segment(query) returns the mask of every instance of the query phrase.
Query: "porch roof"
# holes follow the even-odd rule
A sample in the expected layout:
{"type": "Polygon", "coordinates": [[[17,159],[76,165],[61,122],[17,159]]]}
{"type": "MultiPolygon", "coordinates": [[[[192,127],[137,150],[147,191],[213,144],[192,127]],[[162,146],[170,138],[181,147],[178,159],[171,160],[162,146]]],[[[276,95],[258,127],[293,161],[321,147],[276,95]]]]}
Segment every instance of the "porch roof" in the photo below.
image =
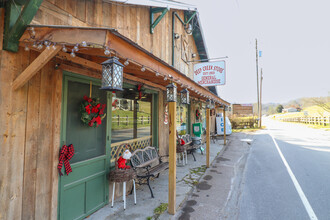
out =
{"type": "MultiPolygon", "coordinates": [[[[46,40],[51,42],[56,43],[57,47],[64,45],[71,51],[76,44],[80,44],[84,41],[88,43],[89,47],[81,47],[76,53],[76,57],[71,57],[70,54],[60,51],[55,56],[60,59],[74,63],[90,69],[96,70],[100,78],[102,68],[100,64],[110,57],[104,55],[104,48],[107,47],[110,49],[112,55],[119,57],[122,63],[128,59],[130,64],[124,67],[124,78],[139,81],[164,90],[170,79],[176,83],[179,91],[184,88],[188,88],[192,97],[204,100],[208,98],[212,99],[219,105],[223,105],[228,106],[230,103],[222,99],[204,87],[198,84],[175,68],[151,53],[128,38],[122,35],[116,29],[102,28],[79,27],[65,26],[52,26],[30,25],[23,34],[20,40],[20,46],[28,46],[32,49],[38,50],[31,45],[36,41],[41,42],[46,40]],[[31,27],[33,27],[35,33],[34,38],[31,37],[31,27]],[[146,68],[145,72],[140,71],[142,66],[146,68]],[[163,80],[166,75],[167,80],[163,80]],[[155,75],[158,71],[159,76],[155,75]]],[[[20,83],[24,83],[34,75],[26,77],[22,74],[25,80],[17,80],[20,76],[15,80],[18,88],[20,83]]]]}

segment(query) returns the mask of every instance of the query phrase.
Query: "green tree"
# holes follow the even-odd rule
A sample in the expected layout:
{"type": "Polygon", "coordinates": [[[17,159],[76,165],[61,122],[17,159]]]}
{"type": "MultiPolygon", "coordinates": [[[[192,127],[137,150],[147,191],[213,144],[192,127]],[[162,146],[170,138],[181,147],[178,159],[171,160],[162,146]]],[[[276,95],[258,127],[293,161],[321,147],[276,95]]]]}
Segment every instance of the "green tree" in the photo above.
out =
{"type": "Polygon", "coordinates": [[[276,108],[276,112],[279,113],[281,113],[284,107],[282,105],[278,105],[276,108]]]}

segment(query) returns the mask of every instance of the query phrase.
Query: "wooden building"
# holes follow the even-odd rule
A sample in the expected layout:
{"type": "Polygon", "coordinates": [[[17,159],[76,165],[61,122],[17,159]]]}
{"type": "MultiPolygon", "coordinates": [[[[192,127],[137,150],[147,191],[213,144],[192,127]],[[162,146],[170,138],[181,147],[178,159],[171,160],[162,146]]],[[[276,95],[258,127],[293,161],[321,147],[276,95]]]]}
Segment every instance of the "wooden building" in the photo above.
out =
{"type": "Polygon", "coordinates": [[[112,188],[107,176],[119,152],[123,152],[122,143],[128,143],[135,149],[151,145],[157,147],[160,155],[169,155],[169,123],[165,120],[167,112],[166,87],[170,81],[176,83],[179,91],[186,87],[190,92],[191,105],[182,105],[178,102],[177,113],[178,133],[190,133],[192,123],[206,121],[205,99],[213,99],[218,106],[226,106],[230,104],[218,97],[214,88],[204,88],[193,81],[193,60],[207,59],[207,51],[196,9],[184,4],[166,4],[165,0],[158,3],[152,1],[147,5],[124,4],[116,1],[103,0],[32,0],[28,1],[13,0],[0,2],[0,105],[2,112],[0,116],[0,157],[2,164],[0,171],[0,219],[81,219],[109,203],[109,192],[112,188]],[[124,66],[124,90],[114,93],[100,90],[102,74],[102,63],[111,56],[116,56],[124,66]],[[98,98],[101,104],[106,104],[104,111],[106,115],[98,127],[91,128],[82,124],[80,106],[85,97],[98,98]],[[70,161],[73,172],[68,175],[60,176],[57,168],[59,160],[59,151],[63,145],[73,144],[76,153],[70,161]],[[196,110],[200,111],[205,118],[196,119],[196,110]]]}

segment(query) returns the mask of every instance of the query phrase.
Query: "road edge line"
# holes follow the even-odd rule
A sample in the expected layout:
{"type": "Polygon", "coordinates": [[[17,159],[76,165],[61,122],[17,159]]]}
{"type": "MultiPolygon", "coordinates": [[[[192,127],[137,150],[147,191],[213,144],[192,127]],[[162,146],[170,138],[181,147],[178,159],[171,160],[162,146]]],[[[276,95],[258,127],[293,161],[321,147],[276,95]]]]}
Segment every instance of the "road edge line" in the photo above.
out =
{"type": "Polygon", "coordinates": [[[318,219],[311,206],[300,185],[292,171],[290,167],[280,149],[277,143],[272,134],[268,134],[271,136],[274,143],[285,166],[294,185],[303,204],[310,218],[310,219],[314,220],[318,220],[318,219]]]}

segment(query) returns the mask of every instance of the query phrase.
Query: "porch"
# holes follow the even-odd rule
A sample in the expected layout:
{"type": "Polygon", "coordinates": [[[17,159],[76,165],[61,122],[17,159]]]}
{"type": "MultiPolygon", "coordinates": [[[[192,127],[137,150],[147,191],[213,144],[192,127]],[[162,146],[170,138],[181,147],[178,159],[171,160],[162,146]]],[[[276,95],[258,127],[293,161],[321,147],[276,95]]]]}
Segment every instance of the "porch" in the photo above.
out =
{"type": "MultiPolygon", "coordinates": [[[[127,194],[126,201],[126,210],[124,210],[123,200],[120,198],[115,199],[114,207],[111,209],[111,204],[107,205],[88,217],[86,219],[91,220],[118,219],[145,219],[154,215],[154,209],[163,203],[168,203],[168,183],[169,173],[166,171],[152,181],[152,186],[156,198],[151,198],[148,186],[144,185],[137,187],[136,195],[138,204],[134,205],[133,193],[132,195],[127,194]]],[[[193,189],[198,180],[203,176],[205,169],[206,154],[201,154],[199,150],[195,153],[196,161],[194,161],[192,155],[188,155],[188,164],[184,166],[177,166],[176,173],[177,177],[176,186],[176,210],[186,201],[188,195],[193,189]]],[[[210,161],[212,162],[217,155],[225,150],[225,146],[223,144],[223,140],[218,140],[214,142],[216,143],[210,142],[210,161]]],[[[122,191],[122,184],[115,185],[122,191]]],[[[226,144],[227,148],[230,144],[230,137],[226,144]]],[[[201,146],[206,149],[206,143],[201,146]]],[[[165,210],[165,215],[169,215],[168,214],[165,210]]]]}

